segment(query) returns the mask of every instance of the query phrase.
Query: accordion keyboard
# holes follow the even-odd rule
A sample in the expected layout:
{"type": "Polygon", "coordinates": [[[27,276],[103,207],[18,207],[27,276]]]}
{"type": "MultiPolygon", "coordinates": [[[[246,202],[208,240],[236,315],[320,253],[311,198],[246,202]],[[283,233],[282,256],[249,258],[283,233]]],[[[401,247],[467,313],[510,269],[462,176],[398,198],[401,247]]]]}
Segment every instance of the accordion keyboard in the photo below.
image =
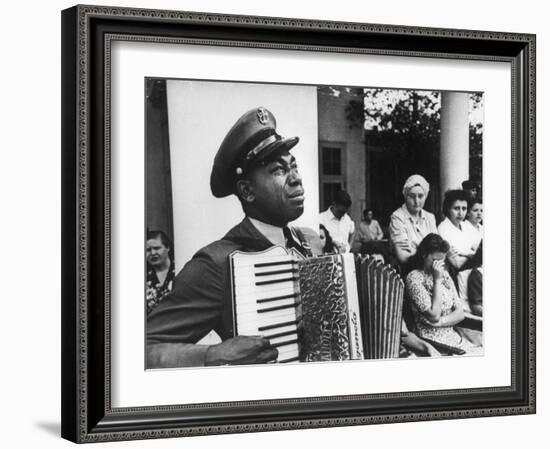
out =
{"type": "Polygon", "coordinates": [[[298,318],[296,308],[299,296],[296,260],[290,255],[269,255],[262,256],[240,258],[238,254],[233,259],[233,283],[235,302],[235,312],[236,330],[238,335],[261,335],[268,339],[279,351],[278,362],[285,363],[299,360],[299,353],[297,327],[298,318]]]}

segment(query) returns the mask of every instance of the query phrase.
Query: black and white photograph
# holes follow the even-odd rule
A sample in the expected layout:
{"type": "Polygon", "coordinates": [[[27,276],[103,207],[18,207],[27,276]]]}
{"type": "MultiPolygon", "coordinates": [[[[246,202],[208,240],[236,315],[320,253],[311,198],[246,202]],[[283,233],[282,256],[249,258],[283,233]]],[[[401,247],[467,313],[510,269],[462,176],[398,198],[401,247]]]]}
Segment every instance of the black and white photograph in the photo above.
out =
{"type": "Polygon", "coordinates": [[[417,358],[483,356],[483,167],[484,93],[375,86],[337,86],[145,77],[145,182],[144,269],[145,369],[163,369],[234,365],[398,359],[405,361],[417,358]]]}
{"type": "MultiPolygon", "coordinates": [[[[43,347],[62,347],[54,376],[61,394],[61,437],[76,443],[155,439],[159,445],[181,444],[171,438],[204,436],[248,448],[271,433],[277,447],[307,445],[335,446],[345,441],[367,441],[375,447],[393,441],[407,446],[484,444],[526,445],[542,421],[536,415],[540,397],[536,387],[537,365],[536,290],[544,277],[536,277],[536,197],[543,198],[536,183],[536,136],[537,82],[542,23],[522,8],[500,15],[482,4],[459,4],[443,10],[428,4],[316,4],[315,9],[292,1],[286,14],[279,3],[253,3],[248,11],[229,3],[167,2],[154,6],[138,0],[133,6],[64,5],[60,14],[61,83],[46,77],[40,84],[55,87],[60,110],[61,230],[61,305],[57,310],[41,300],[26,303],[56,312],[57,322],[42,312],[31,329],[60,328],[57,346],[33,331],[25,352],[17,339],[8,343],[23,358],[5,357],[36,378],[26,384],[44,403],[50,394],[43,347]]],[[[18,189],[7,189],[25,209],[34,210],[25,237],[45,234],[37,199],[43,185],[16,168],[39,166],[46,178],[56,178],[41,158],[30,164],[27,151],[20,164],[7,165],[35,201],[21,201],[18,189]]],[[[52,126],[34,129],[15,101],[9,113],[25,118],[16,135],[28,138],[52,126]]],[[[26,281],[14,284],[22,293],[27,285],[48,285],[25,269],[26,281]]],[[[29,265],[40,250],[19,253],[29,265]]],[[[20,325],[12,319],[11,336],[21,335],[20,325]]],[[[5,305],[23,304],[13,293],[5,305]]],[[[25,86],[36,87],[35,70],[25,86]]]]}

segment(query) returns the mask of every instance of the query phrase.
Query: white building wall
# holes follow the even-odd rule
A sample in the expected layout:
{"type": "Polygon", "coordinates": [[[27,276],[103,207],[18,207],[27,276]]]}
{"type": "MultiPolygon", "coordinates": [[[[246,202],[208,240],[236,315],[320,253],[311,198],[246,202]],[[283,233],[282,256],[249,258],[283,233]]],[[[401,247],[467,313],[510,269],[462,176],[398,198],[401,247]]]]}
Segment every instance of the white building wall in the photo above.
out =
{"type": "Polygon", "coordinates": [[[300,142],[292,151],[297,158],[306,193],[305,212],[295,223],[317,229],[318,199],[317,93],[316,87],[302,86],[186,81],[182,80],[169,80],[167,86],[168,108],[174,216],[174,245],[176,257],[176,270],[180,269],[198,249],[221,237],[244,217],[240,204],[235,196],[220,199],[213,196],[210,190],[210,175],[214,156],[227,132],[241,115],[253,108],[264,106],[276,116],[278,133],[285,137],[300,136],[300,142]]]}

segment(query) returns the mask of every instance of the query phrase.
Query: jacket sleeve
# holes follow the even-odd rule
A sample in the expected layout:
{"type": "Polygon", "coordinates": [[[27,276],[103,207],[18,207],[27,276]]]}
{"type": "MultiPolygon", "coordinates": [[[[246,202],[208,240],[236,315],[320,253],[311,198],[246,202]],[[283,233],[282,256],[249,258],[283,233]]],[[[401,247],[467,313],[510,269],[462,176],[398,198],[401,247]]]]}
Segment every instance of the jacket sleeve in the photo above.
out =
{"type": "Polygon", "coordinates": [[[166,343],[195,343],[219,325],[222,319],[223,303],[223,273],[220,267],[207,255],[203,254],[194,257],[182,270],[175,279],[174,288],[147,317],[147,344],[166,343]]]}
{"type": "Polygon", "coordinates": [[[408,240],[408,236],[405,222],[397,215],[395,213],[390,216],[389,234],[390,240],[393,244],[397,241],[408,240]]]}

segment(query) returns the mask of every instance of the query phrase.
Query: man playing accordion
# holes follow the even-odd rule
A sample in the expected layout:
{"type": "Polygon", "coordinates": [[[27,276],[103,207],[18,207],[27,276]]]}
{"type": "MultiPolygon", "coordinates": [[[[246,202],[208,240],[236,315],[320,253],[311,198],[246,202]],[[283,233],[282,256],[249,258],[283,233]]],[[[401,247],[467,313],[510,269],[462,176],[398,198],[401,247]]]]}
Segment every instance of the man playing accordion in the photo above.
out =
{"type": "Polygon", "coordinates": [[[304,208],[304,191],[296,160],[289,152],[299,141],[299,137],[283,138],[276,131],[276,121],[272,113],[261,106],[245,113],[228,132],[215,156],[210,181],[211,190],[214,196],[220,198],[233,194],[237,196],[245,214],[243,221],[235,226],[220,240],[214,242],[199,250],[177,275],[172,290],[147,318],[147,368],[161,368],[234,364],[265,363],[277,359],[278,351],[262,336],[234,336],[230,273],[228,259],[234,251],[254,252],[266,250],[276,244],[294,249],[306,257],[312,255],[311,248],[321,247],[317,236],[313,230],[301,228],[289,228],[287,224],[302,215],[304,208]],[[222,343],[211,345],[196,344],[205,336],[214,330],[221,338],[222,343]]]}

